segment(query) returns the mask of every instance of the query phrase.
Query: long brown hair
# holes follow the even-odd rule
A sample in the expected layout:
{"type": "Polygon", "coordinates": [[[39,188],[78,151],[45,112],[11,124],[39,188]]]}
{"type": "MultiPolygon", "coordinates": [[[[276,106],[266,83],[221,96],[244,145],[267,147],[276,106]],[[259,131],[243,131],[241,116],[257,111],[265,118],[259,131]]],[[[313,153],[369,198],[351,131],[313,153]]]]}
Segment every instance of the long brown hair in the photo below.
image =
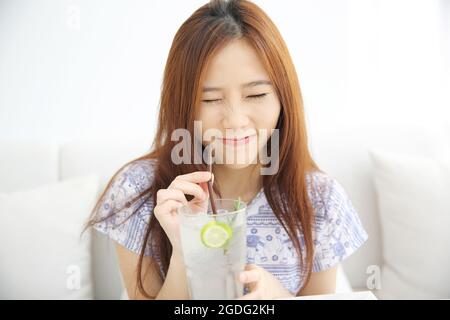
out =
{"type": "MultiPolygon", "coordinates": [[[[313,246],[312,227],[314,216],[307,192],[306,174],[310,171],[319,170],[309,153],[302,98],[296,72],[287,48],[279,32],[273,22],[257,5],[245,0],[214,0],[197,9],[181,26],[174,38],[166,63],[163,80],[157,131],[150,153],[131,162],[143,159],[158,159],[151,186],[132,201],[151,197],[155,200],[157,190],[167,188],[176,176],[199,170],[206,170],[205,164],[194,164],[193,158],[190,164],[174,164],[171,160],[171,151],[175,143],[171,139],[171,134],[175,129],[184,128],[194,134],[194,122],[201,96],[201,86],[208,63],[217,51],[234,39],[244,38],[250,42],[258,53],[276,90],[281,106],[281,111],[276,127],[279,131],[279,170],[275,175],[263,175],[264,193],[274,213],[293,243],[299,256],[305,285],[310,278],[313,256],[313,246]]],[[[172,248],[171,243],[154,215],[151,215],[141,250],[137,273],[137,283],[139,291],[145,296],[151,298],[144,288],[142,275],[145,247],[149,244],[161,262],[162,271],[158,268],[162,280],[168,271],[172,248]]],[[[87,226],[91,226],[98,222],[94,217],[103,197],[113,181],[114,175],[96,205],[87,226]]],[[[220,195],[217,184],[214,184],[215,191],[220,195]]]]}

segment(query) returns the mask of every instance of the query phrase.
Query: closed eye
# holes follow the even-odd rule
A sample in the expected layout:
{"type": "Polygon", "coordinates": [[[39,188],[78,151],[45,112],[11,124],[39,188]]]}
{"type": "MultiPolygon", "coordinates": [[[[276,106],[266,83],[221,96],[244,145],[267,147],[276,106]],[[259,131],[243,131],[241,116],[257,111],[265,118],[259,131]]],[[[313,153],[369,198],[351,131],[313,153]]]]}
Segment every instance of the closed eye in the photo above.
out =
{"type": "MultiPolygon", "coordinates": [[[[249,99],[256,100],[258,99],[261,99],[268,95],[268,93],[261,93],[263,94],[250,95],[245,98],[249,99]]],[[[201,101],[205,103],[219,103],[223,100],[221,99],[205,99],[201,101]]]]}
{"type": "Polygon", "coordinates": [[[223,99],[204,99],[206,100],[202,100],[202,102],[207,103],[214,103],[219,102],[223,99]]]}
{"type": "Polygon", "coordinates": [[[266,95],[267,97],[267,93],[261,93],[263,94],[251,95],[247,96],[247,98],[252,99],[260,99],[265,97],[266,95]]]}

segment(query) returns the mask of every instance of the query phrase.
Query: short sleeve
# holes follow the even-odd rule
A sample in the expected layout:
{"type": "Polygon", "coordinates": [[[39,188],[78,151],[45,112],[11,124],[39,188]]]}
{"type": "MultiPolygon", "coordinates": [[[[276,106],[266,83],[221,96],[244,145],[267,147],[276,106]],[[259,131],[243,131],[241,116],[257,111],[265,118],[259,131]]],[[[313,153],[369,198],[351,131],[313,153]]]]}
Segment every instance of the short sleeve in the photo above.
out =
{"type": "MultiPolygon", "coordinates": [[[[138,160],[127,165],[119,171],[106,191],[97,208],[94,218],[96,222],[92,228],[106,235],[111,239],[115,241],[134,253],[140,254],[154,205],[152,198],[139,198],[132,204],[132,200],[151,186],[154,174],[154,160],[138,160]]],[[[154,255],[150,245],[146,244],[144,255],[149,256],[154,255]]]]}
{"type": "Polygon", "coordinates": [[[368,239],[368,235],[362,225],[358,215],[342,185],[335,179],[321,173],[314,178],[313,188],[315,188],[312,197],[313,199],[312,204],[315,210],[314,238],[314,254],[312,272],[322,271],[336,266],[340,262],[344,260],[352,254],[368,239]]]}

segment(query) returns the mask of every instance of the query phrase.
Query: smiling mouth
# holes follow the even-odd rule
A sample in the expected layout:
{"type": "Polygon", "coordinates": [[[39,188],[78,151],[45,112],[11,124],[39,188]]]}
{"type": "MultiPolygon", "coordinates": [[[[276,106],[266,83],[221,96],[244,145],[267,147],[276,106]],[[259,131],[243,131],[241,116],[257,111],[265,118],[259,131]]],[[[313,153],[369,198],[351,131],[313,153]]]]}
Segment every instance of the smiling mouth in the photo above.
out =
{"type": "Polygon", "coordinates": [[[253,137],[255,137],[255,135],[250,135],[252,136],[248,136],[241,138],[233,138],[229,139],[225,138],[221,138],[218,140],[221,140],[223,144],[235,146],[240,145],[244,145],[248,144],[253,137]]]}

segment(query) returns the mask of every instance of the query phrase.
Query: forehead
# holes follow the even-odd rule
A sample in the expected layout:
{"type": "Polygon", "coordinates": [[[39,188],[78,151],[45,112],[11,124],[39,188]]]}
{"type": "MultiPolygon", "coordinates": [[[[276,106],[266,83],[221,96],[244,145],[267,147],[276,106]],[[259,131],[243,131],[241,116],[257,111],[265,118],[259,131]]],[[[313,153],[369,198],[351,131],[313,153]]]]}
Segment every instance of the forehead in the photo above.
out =
{"type": "Polygon", "coordinates": [[[243,83],[246,83],[257,80],[269,79],[268,75],[260,58],[259,57],[257,52],[250,43],[244,39],[236,39],[238,40],[233,40],[218,51],[215,56],[213,56],[206,70],[204,86],[224,87],[233,86],[238,86],[243,83]]]}

